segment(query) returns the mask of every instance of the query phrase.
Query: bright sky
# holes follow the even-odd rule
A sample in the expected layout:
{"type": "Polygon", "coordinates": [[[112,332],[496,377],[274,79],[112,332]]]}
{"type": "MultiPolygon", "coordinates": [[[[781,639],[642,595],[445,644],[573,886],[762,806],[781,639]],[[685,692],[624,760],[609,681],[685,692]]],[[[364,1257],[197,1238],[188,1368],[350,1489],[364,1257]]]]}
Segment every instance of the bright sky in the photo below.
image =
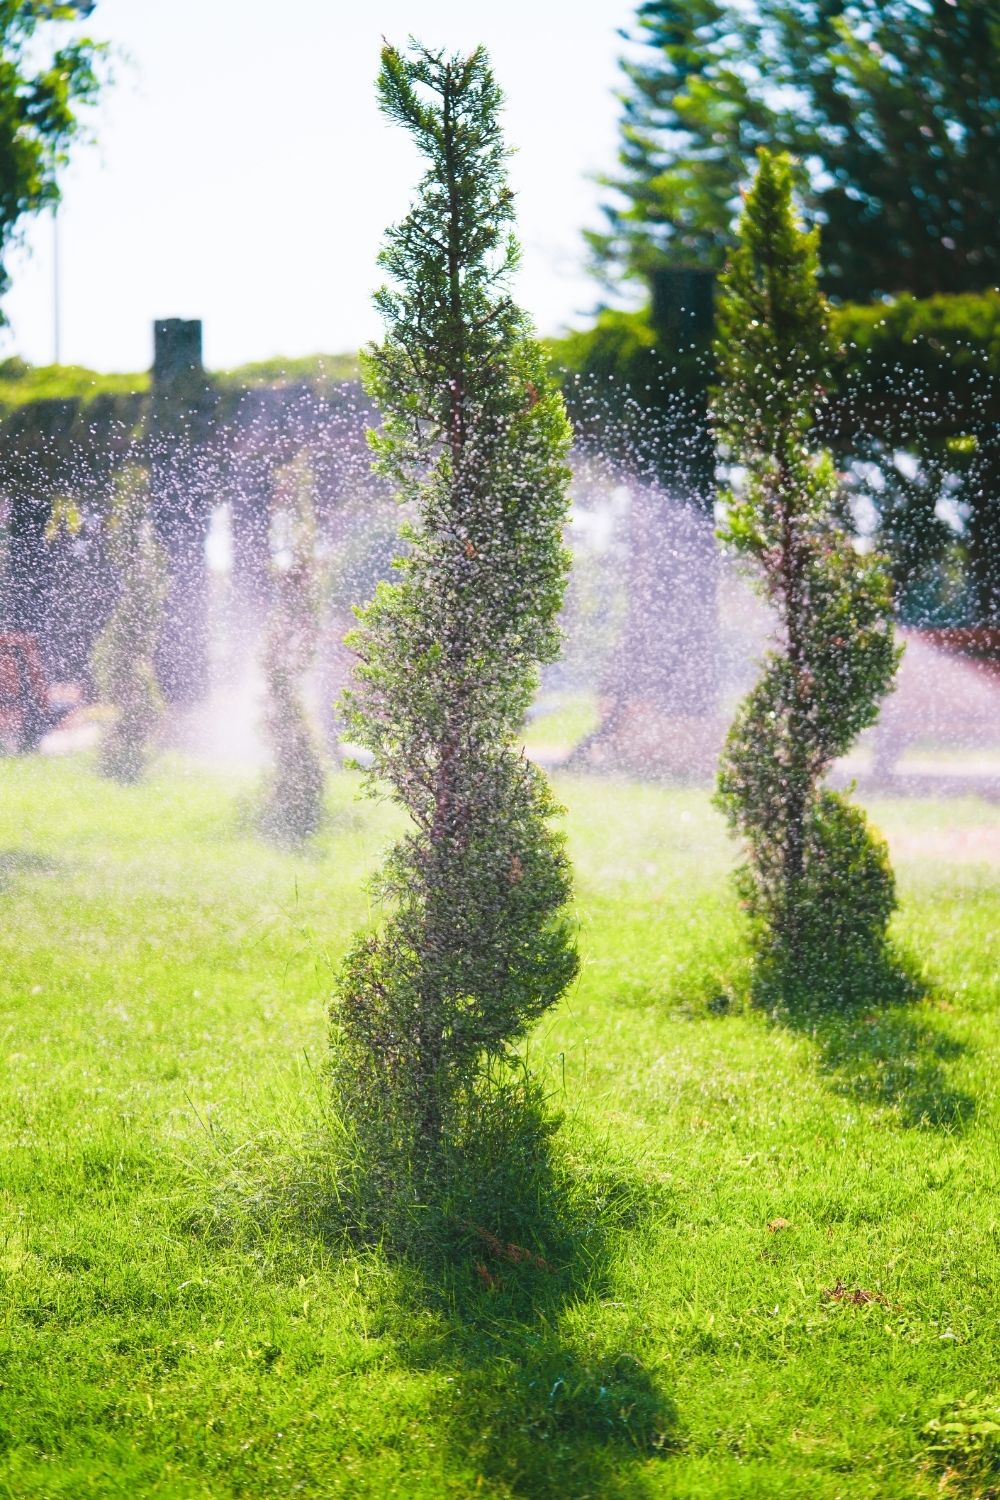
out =
{"type": "MultiPolygon", "coordinates": [[[[590,176],[614,165],[620,40],[615,30],[631,22],[633,0],[251,0],[100,0],[86,28],[118,49],[114,81],[92,118],[98,144],[78,147],[63,180],[64,200],[59,216],[62,360],[106,371],[148,368],[154,317],[202,317],[208,367],[221,368],[264,357],[350,350],[379,332],[369,297],[380,276],[374,262],[384,226],[406,213],[418,165],[406,136],[379,116],[372,90],[382,35],[400,45],[413,32],[429,45],[461,50],[485,42],[508,100],[506,121],[524,257],[516,292],[545,334],[592,310],[600,292],[585,271],[581,227],[598,222],[599,189],[590,176]]],[[[12,327],[0,334],[0,355],[17,352],[34,364],[53,359],[53,225],[48,215],[30,225],[26,248],[12,259],[13,287],[4,305],[12,327]]]]}

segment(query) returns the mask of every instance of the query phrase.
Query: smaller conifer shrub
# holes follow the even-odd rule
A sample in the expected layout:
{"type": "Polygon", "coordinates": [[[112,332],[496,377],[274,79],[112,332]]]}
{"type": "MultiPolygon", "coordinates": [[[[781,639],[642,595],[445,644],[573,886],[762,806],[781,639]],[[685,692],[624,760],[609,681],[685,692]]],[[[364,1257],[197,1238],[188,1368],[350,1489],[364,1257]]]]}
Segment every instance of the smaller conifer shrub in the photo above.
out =
{"type": "Polygon", "coordinates": [[[312,469],[305,451],[277,474],[275,519],[283,532],[281,553],[273,569],[273,595],[266,628],[262,662],[266,696],[264,728],[274,761],[266,780],[257,819],[261,833],[279,842],[297,844],[315,834],[322,823],[325,782],[324,768],[302,699],[302,680],[314,657],[318,632],[319,596],[316,562],[316,533],[312,469]]]}
{"type": "Polygon", "coordinates": [[[150,738],[163,709],[154,666],[154,654],[162,626],[168,587],[168,565],[165,551],[156,537],[150,515],[148,470],[131,464],[117,476],[106,526],[108,554],[118,581],[118,596],[113,610],[91,653],[94,678],[102,700],[114,709],[115,717],[103,733],[97,764],[103,776],[128,784],[140,779],[145,768],[150,738]]]}
{"type": "Polygon", "coordinates": [[[722,282],[716,353],[720,385],[714,395],[714,420],[729,461],[746,471],[741,498],[729,495],[724,540],[747,560],[777,619],[777,641],[764,660],[762,675],[738,711],[723,751],[717,801],[747,850],[738,885],[753,920],[760,959],[759,980],[771,982],[784,999],[846,995],[871,984],[876,973],[887,973],[886,928],[895,904],[893,877],[884,841],[869,828],[862,812],[821,783],[831,765],[873,721],[898,664],[889,578],[881,557],[859,553],[847,528],[836,474],[828,455],[812,450],[810,435],[833,358],[827,307],[817,287],[817,235],[801,230],[793,207],[791,162],[764,152],[740,222],[738,244],[722,282]]]}

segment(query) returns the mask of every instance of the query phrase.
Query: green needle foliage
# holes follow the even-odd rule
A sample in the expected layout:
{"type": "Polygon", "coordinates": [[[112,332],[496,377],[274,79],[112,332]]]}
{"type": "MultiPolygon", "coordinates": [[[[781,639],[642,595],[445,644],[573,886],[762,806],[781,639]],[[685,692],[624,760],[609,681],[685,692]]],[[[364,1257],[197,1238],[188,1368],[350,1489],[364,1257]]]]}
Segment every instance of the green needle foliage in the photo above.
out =
{"type": "Polygon", "coordinates": [[[262,834],[283,843],[298,844],[317,832],[322,822],[325,779],[322,763],[301,697],[301,682],[314,657],[318,631],[319,604],[315,554],[316,534],[312,467],[305,451],[277,475],[278,515],[286,531],[284,564],[273,569],[273,595],[265,636],[263,666],[266,691],[265,730],[274,761],[258,813],[258,825],[262,834]]]}
{"type": "Polygon", "coordinates": [[[746,469],[746,490],[739,501],[730,497],[725,539],[754,565],[761,589],[778,618],[779,643],[765,658],[763,673],[738,712],[723,753],[717,798],[731,825],[746,841],[748,860],[738,879],[756,926],[762,960],[761,977],[773,979],[784,998],[844,992],[869,983],[885,955],[886,926],[894,906],[894,884],[884,842],[870,831],[861,811],[821,784],[831,764],[877,716],[879,700],[891,684],[901,652],[894,642],[890,583],[880,557],[858,554],[843,523],[837,480],[829,457],[810,448],[811,428],[832,357],[828,334],[828,310],[817,286],[817,237],[799,228],[792,201],[792,170],[789,158],[761,151],[756,181],[746,200],[736,249],[722,283],[716,351],[720,383],[714,398],[715,420],[730,461],[746,469]]]}
{"type": "Polygon", "coordinates": [[[386,324],[385,341],[366,358],[367,383],[384,416],[374,452],[410,516],[395,582],[380,584],[350,640],[359,662],[346,709],[350,739],[372,752],[369,791],[386,784],[413,821],[376,884],[389,915],[378,935],[361,935],[345,962],[334,1007],[336,1080],[345,1106],[392,1190],[438,1171],[444,1149],[469,1137],[508,1050],[559,997],[575,973],[576,957],[564,908],[571,886],[562,838],[549,827],[556,808],[544,777],[520,752],[516,739],[542,664],[558,654],[557,622],[569,562],[561,538],[567,503],[569,424],[525,316],[505,291],[519,251],[508,229],[513,213],[498,115],[502,100],[484,51],[449,57],[412,44],[409,56],[386,46],[377,87],[382,111],[410,134],[428,164],[414,206],[402,223],[390,229],[379,261],[392,280],[375,298],[386,324]]]}
{"type": "Polygon", "coordinates": [[[154,668],[154,655],[162,624],[168,588],[167,556],[156,537],[150,516],[148,471],[133,464],[118,474],[107,527],[109,557],[119,582],[118,600],[94,647],[92,662],[94,677],[102,699],[117,711],[102,739],[99,754],[99,768],[106,777],[127,784],[142,777],[149,739],[160,715],[162,703],[154,668]]]}

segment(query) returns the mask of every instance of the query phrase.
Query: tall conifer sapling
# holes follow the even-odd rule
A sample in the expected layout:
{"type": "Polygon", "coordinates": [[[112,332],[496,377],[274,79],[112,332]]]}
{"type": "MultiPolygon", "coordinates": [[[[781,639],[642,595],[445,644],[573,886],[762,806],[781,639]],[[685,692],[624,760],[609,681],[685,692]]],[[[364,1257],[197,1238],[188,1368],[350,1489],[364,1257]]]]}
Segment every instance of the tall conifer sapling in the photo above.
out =
{"type": "Polygon", "coordinates": [[[752,561],[760,587],[777,617],[778,640],[765,659],[762,675],[739,710],[722,754],[718,802],[745,842],[748,860],[738,879],[756,925],[763,969],[785,997],[844,995],[870,984],[884,968],[886,927],[894,905],[894,883],[884,843],[868,826],[862,812],[821,783],[832,763],[877,716],[879,701],[891,684],[900,654],[894,640],[890,584],[881,559],[858,553],[842,520],[842,503],[830,458],[811,447],[811,432],[830,359],[827,308],[817,286],[817,236],[799,228],[793,205],[790,161],[761,151],[757,178],[746,200],[735,251],[722,282],[716,351],[719,386],[713,401],[717,430],[730,460],[746,470],[745,490],[738,501],[730,496],[725,536],[736,552],[752,561]]]}
{"type": "Polygon", "coordinates": [[[376,297],[387,334],[366,359],[367,386],[380,406],[384,428],[373,441],[379,467],[392,480],[409,516],[395,582],[380,584],[351,640],[359,662],[346,705],[350,738],[372,752],[371,787],[387,784],[412,821],[377,883],[389,913],[377,936],[361,935],[345,962],[334,1007],[334,1069],[342,1100],[364,1140],[400,1181],[424,1174],[446,1143],[457,1141],[486,1072],[564,992],[577,962],[563,907],[571,888],[562,839],[549,825],[555,809],[544,776],[519,752],[517,737],[541,664],[555,658],[567,560],[561,534],[567,507],[569,424],[528,323],[505,289],[518,257],[498,114],[502,99],[483,49],[460,58],[413,45],[407,56],[386,45],[378,82],[381,110],[410,134],[427,163],[413,209],[387,236],[380,260],[391,281],[376,297]]]}
{"type": "Polygon", "coordinates": [[[150,737],[163,706],[152,658],[163,626],[163,609],[166,599],[166,554],[156,537],[150,515],[150,478],[147,470],[132,463],[117,475],[106,527],[109,560],[118,582],[118,596],[111,614],[93,646],[93,674],[100,694],[116,714],[104,731],[97,760],[101,773],[115,781],[138,781],[144,767],[150,737]]]}
{"type": "Polygon", "coordinates": [[[258,813],[258,826],[264,835],[281,842],[298,844],[317,832],[322,823],[325,782],[324,768],[302,697],[302,680],[313,660],[319,627],[319,595],[316,560],[316,527],[313,471],[305,449],[277,474],[275,512],[285,529],[283,556],[272,569],[272,599],[265,632],[262,662],[266,693],[265,729],[273,760],[258,813]]]}
{"type": "Polygon", "coordinates": [[[116,477],[111,509],[106,525],[109,558],[118,581],[118,595],[113,611],[95,643],[91,657],[95,680],[102,699],[116,711],[102,738],[98,758],[101,774],[127,784],[139,780],[144,770],[149,740],[163,708],[154,666],[154,655],[162,626],[168,586],[167,555],[155,535],[150,514],[148,470],[131,464],[116,477]]]}

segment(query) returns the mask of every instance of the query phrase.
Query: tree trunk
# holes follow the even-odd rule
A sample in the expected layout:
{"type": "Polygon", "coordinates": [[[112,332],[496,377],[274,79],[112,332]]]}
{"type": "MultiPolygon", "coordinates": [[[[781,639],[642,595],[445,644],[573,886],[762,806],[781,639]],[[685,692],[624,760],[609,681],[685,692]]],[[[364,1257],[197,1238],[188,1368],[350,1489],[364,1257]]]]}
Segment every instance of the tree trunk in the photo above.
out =
{"type": "Polygon", "coordinates": [[[702,776],[710,770],[721,743],[722,727],[718,719],[719,559],[714,533],[715,449],[708,422],[709,351],[713,324],[713,274],[697,270],[679,269],[657,272],[652,281],[652,319],[665,366],[680,365],[684,387],[673,396],[665,439],[651,460],[655,481],[630,480],[628,596],[625,626],[602,687],[602,724],[572,755],[573,764],[675,777],[702,776]]]}

